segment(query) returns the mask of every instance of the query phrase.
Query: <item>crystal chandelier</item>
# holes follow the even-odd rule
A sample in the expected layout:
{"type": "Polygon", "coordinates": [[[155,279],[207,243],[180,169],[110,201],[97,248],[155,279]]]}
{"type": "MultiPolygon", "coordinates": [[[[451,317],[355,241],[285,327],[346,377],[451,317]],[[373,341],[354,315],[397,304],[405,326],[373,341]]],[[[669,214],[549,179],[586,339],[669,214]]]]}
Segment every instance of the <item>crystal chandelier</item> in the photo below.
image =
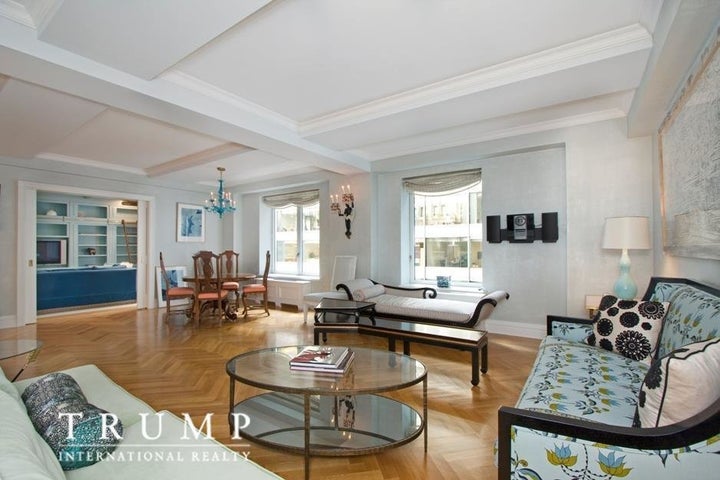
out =
{"type": "Polygon", "coordinates": [[[217,192],[210,192],[210,198],[205,201],[205,210],[216,213],[221,218],[225,212],[234,212],[236,209],[236,202],[232,198],[232,193],[224,191],[222,175],[226,168],[223,167],[217,167],[217,169],[220,173],[219,184],[217,192]]]}

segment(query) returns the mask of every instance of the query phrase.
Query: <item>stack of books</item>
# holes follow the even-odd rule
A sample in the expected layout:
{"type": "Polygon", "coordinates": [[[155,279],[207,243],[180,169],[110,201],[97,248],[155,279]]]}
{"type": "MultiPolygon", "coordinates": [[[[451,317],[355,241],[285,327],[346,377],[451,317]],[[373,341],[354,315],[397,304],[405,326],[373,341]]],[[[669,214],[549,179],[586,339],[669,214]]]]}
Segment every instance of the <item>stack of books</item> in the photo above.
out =
{"type": "Polygon", "coordinates": [[[354,352],[347,347],[306,347],[296,356],[290,360],[290,369],[298,371],[310,371],[322,374],[341,375],[345,373],[351,364],[354,358],[354,352]]]}

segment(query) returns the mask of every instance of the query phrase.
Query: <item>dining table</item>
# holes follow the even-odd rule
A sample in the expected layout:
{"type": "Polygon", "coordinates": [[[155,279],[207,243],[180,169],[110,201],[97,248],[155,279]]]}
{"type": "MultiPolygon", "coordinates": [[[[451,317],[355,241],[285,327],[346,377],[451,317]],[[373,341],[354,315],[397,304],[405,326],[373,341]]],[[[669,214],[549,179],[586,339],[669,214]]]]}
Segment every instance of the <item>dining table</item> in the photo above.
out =
{"type": "MultiPolygon", "coordinates": [[[[236,282],[238,283],[251,281],[258,277],[257,275],[252,273],[236,273],[234,274],[221,276],[219,280],[221,284],[227,282],[236,282]]],[[[224,311],[226,317],[231,320],[237,320],[237,311],[231,311],[230,302],[225,302],[224,311]]],[[[195,284],[204,279],[195,275],[188,275],[181,278],[185,282],[195,284]]]]}

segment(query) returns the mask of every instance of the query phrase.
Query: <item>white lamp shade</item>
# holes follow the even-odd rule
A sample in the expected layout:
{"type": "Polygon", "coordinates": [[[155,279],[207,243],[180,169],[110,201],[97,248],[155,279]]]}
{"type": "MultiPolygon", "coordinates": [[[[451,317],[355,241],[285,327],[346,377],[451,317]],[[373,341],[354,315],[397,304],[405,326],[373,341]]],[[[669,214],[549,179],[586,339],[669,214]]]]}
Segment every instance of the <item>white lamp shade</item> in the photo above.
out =
{"type": "Polygon", "coordinates": [[[613,217],[606,218],[603,242],[603,248],[608,249],[651,249],[649,226],[649,221],[648,217],[613,217]]]}

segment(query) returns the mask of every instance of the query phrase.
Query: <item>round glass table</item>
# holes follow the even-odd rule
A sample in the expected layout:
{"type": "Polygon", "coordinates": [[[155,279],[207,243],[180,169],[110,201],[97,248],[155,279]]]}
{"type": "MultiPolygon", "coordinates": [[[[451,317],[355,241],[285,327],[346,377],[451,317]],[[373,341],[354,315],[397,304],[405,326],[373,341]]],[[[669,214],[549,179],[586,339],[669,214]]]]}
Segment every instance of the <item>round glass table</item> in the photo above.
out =
{"type": "Polygon", "coordinates": [[[421,362],[413,358],[393,352],[357,347],[349,347],[356,355],[345,375],[330,375],[289,369],[289,361],[307,346],[289,346],[252,351],[235,356],[226,363],[226,371],[230,378],[228,419],[234,439],[240,437],[265,446],[305,455],[305,477],[309,479],[309,460],[311,456],[345,456],[369,454],[408,443],[424,432],[424,447],[427,452],[427,369],[421,362]],[[403,389],[422,383],[422,414],[407,404],[378,394],[403,389]],[[236,381],[268,391],[239,401],[235,400],[236,381]]]}
{"type": "Polygon", "coordinates": [[[14,382],[20,375],[28,365],[34,361],[42,345],[40,341],[33,339],[15,339],[11,340],[0,340],[0,360],[8,359],[13,357],[30,353],[28,358],[25,363],[11,381],[14,382]]]}

